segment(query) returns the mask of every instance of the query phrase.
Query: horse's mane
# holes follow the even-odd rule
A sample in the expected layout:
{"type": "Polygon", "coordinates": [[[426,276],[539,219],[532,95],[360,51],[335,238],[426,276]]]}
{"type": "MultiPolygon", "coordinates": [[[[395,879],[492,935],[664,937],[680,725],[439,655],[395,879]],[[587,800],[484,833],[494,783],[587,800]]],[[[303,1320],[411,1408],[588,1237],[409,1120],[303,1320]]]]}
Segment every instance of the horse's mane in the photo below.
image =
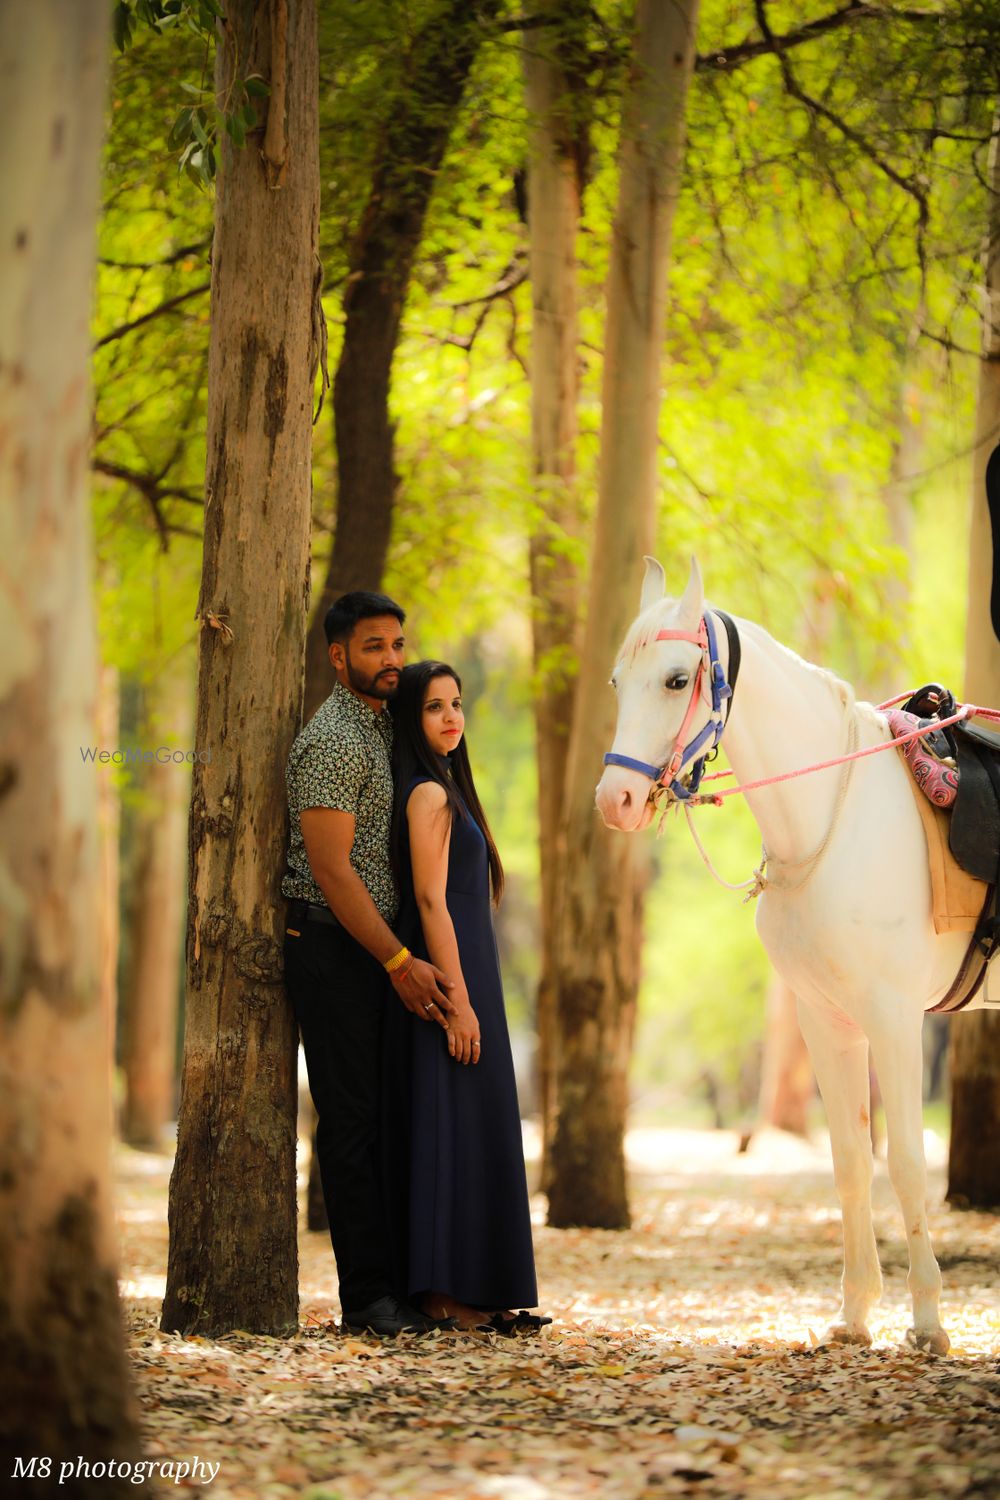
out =
{"type": "Polygon", "coordinates": [[[858,699],[852,685],[832,671],[806,659],[794,650],[776,639],[762,625],[746,622],[778,651],[792,662],[824,683],[839,702],[846,713],[853,710],[863,719],[876,726],[883,722],[876,708],[869,702],[858,699]]]}
{"type": "Polygon", "coordinates": [[[664,627],[668,617],[676,610],[678,600],[669,598],[664,598],[655,602],[635,619],[627,632],[618,657],[619,661],[632,663],[640,651],[655,640],[657,632],[664,627]]]}
{"type": "MultiPolygon", "coordinates": [[[[882,722],[877,710],[864,700],[858,700],[852,686],[833,672],[806,659],[776,639],[763,627],[753,622],[743,621],[741,627],[749,626],[751,630],[757,632],[779,652],[787,656],[794,663],[824,682],[846,712],[854,710],[864,719],[876,725],[882,722]]],[[[624,639],[618,660],[630,665],[642,649],[653,642],[658,632],[676,611],[678,600],[665,597],[653,604],[633,621],[624,639]]],[[[712,605],[706,600],[705,609],[712,609],[712,605]]]]}

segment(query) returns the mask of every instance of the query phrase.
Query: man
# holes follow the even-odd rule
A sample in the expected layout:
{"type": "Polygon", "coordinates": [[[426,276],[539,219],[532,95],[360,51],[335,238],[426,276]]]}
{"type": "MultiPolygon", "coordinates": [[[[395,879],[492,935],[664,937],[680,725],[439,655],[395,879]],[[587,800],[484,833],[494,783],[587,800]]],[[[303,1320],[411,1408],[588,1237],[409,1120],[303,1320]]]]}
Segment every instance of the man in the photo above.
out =
{"type": "Polygon", "coordinates": [[[387,1334],[454,1325],[450,1320],[434,1320],[400,1300],[391,1284],[389,1238],[380,1185],[378,1151],[381,1014],[386,1000],[386,971],[399,1000],[418,1017],[447,1028],[452,984],[431,964],[413,957],[391,931],[399,900],[388,851],[393,794],[391,766],[392,721],[385,702],[396,690],[404,656],[404,610],[385,595],[354,591],[337,600],[324,619],[330,659],[337,679],[333,692],[294,741],[286,772],[290,819],[289,867],[281,888],[290,901],[284,951],[286,984],[301,1031],[311,1091],[319,1117],[316,1138],[319,1166],[338,1271],[344,1328],[387,1334]]]}

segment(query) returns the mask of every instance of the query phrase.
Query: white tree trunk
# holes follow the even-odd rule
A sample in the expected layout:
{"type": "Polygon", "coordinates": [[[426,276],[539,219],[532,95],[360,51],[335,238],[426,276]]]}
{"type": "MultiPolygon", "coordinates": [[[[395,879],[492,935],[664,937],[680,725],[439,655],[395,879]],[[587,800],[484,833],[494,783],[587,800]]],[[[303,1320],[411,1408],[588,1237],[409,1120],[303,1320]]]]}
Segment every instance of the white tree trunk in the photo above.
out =
{"type": "MultiPolygon", "coordinates": [[[[96,767],[83,761],[80,746],[93,746],[97,720],[97,657],[91,594],[92,568],[88,494],[91,407],[89,331],[109,22],[104,0],[7,0],[0,8],[0,75],[4,83],[5,175],[0,217],[0,706],[0,886],[2,892],[0,1054],[0,1473],[12,1475],[12,1453],[99,1458],[136,1456],[116,1287],[116,1249],[110,1197],[111,1120],[107,1020],[101,1004],[99,926],[100,882],[96,767]]],[[[53,1478],[23,1492],[52,1494],[53,1478]]],[[[78,1482],[62,1486],[66,1494],[82,1493],[78,1482]]],[[[109,1480],[109,1496],[129,1488],[109,1480]]]]}
{"type": "Polygon", "coordinates": [[[639,0],[631,73],[623,110],[619,194],[614,223],[607,294],[599,496],[583,651],[568,762],[558,888],[556,984],[559,1024],[557,1070],[558,1105],[550,1187],[550,1223],[618,1227],[629,1223],[623,1145],[641,937],[641,896],[636,872],[637,842],[602,828],[594,810],[594,787],[613,734],[614,698],[606,683],[619,646],[638,603],[642,555],[652,550],[655,523],[660,382],[671,230],[681,177],[687,90],[694,59],[697,0],[639,0]]]}

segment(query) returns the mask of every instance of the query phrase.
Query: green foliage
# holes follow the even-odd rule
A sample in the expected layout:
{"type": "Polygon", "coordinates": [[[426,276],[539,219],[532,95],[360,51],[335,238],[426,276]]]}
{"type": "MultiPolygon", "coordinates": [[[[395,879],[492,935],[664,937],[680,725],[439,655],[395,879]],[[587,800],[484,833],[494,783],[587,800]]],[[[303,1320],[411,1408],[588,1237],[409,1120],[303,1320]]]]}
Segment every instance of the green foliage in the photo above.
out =
{"type": "Polygon", "coordinates": [[[182,28],[203,43],[200,84],[181,79],[178,87],[194,101],[178,111],[167,137],[167,145],[178,154],[178,167],[198,188],[209,189],[216,175],[219,132],[227,134],[238,149],[244,147],[248,133],[261,125],[255,102],[267,98],[270,86],[258,73],[234,77],[225,98],[220,103],[211,82],[211,50],[215,41],[217,22],[226,18],[219,0],[119,0],[112,17],[113,35],[118,51],[125,54],[132,45],[139,22],[143,22],[159,36],[165,36],[174,28],[182,28]]]}
{"type": "MultiPolygon", "coordinates": [[[[711,61],[758,35],[754,7],[743,0],[705,0],[674,239],[661,420],[659,550],[673,588],[682,586],[690,552],[699,554],[711,597],[875,693],[939,677],[960,687],[964,622],[965,529],[976,374],[978,257],[984,221],[984,170],[997,87],[995,6],[940,0],[927,21],[872,14],[787,51],[723,69],[711,61]],[[912,528],[909,550],[891,528],[885,496],[902,452],[912,528]]],[[[400,481],[387,585],[410,608],[412,653],[450,657],[465,677],[476,775],[512,880],[504,963],[518,1015],[528,1017],[536,958],[537,851],[531,702],[553,670],[573,672],[569,649],[534,674],[528,618],[527,539],[540,514],[530,462],[530,298],[523,188],[528,136],[519,47],[551,45],[544,35],[498,30],[484,42],[437,178],[425,235],[405,305],[390,397],[400,481]]],[[[241,145],[264,81],[244,78],[217,113],[208,70],[208,32],[196,4],[120,5],[126,53],[117,65],[108,141],[95,334],[99,340],[157,313],[101,345],[95,357],[98,545],[103,649],[129,675],[154,675],[178,652],[193,657],[204,445],[210,201],[177,178],[176,157],[204,184],[221,130],[241,145]]],[[[654,848],[635,1081],[640,1102],[674,1109],[713,1082],[730,1116],[739,1109],[746,1061],[760,1041],[767,969],[747,908],[712,884],[678,821],[654,848]]],[[[326,0],[321,9],[321,239],[333,364],[350,252],[391,122],[407,98],[412,42],[441,0],[326,0]]],[[[582,348],[578,483],[585,517],[596,497],[608,242],[617,189],[616,140],[632,7],[600,0],[584,38],[589,171],[579,241],[582,348]]],[[[723,874],[743,879],[759,857],[748,815],[729,804],[724,814],[705,809],[699,828],[723,874]]],[[[325,561],[336,514],[332,423],[323,419],[314,432],[316,556],[325,561]]],[[[832,13],[830,0],[767,4],[769,23],[778,35],[832,13]]],[[[587,571],[589,550],[567,536],[561,543],[587,571]]]]}

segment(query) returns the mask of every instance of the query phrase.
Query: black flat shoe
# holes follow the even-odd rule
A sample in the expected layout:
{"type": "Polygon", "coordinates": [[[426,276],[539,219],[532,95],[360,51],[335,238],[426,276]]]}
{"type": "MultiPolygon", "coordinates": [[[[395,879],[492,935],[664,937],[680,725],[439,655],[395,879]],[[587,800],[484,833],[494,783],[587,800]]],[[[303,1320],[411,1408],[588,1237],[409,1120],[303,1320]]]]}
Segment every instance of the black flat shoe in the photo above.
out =
{"type": "Polygon", "coordinates": [[[549,1316],[537,1315],[525,1310],[521,1310],[513,1315],[513,1323],[516,1330],[525,1331],[538,1331],[542,1328],[551,1324],[554,1320],[549,1316]]]}
{"type": "Polygon", "coordinates": [[[457,1320],[453,1318],[435,1319],[391,1295],[386,1295],[377,1299],[363,1308],[344,1312],[342,1316],[342,1331],[352,1333],[370,1332],[383,1337],[394,1337],[402,1333],[423,1333],[433,1331],[447,1331],[456,1327],[457,1320]]]}
{"type": "Polygon", "coordinates": [[[499,1313],[494,1313],[487,1323],[475,1325],[476,1331],[480,1331],[499,1334],[504,1337],[516,1337],[515,1319],[511,1317],[505,1318],[499,1313]]]}
{"type": "Polygon", "coordinates": [[[506,1337],[514,1337],[521,1332],[536,1332],[553,1321],[551,1317],[533,1314],[525,1310],[505,1316],[499,1312],[494,1314],[488,1322],[477,1326],[477,1330],[497,1333],[506,1337]]]}

